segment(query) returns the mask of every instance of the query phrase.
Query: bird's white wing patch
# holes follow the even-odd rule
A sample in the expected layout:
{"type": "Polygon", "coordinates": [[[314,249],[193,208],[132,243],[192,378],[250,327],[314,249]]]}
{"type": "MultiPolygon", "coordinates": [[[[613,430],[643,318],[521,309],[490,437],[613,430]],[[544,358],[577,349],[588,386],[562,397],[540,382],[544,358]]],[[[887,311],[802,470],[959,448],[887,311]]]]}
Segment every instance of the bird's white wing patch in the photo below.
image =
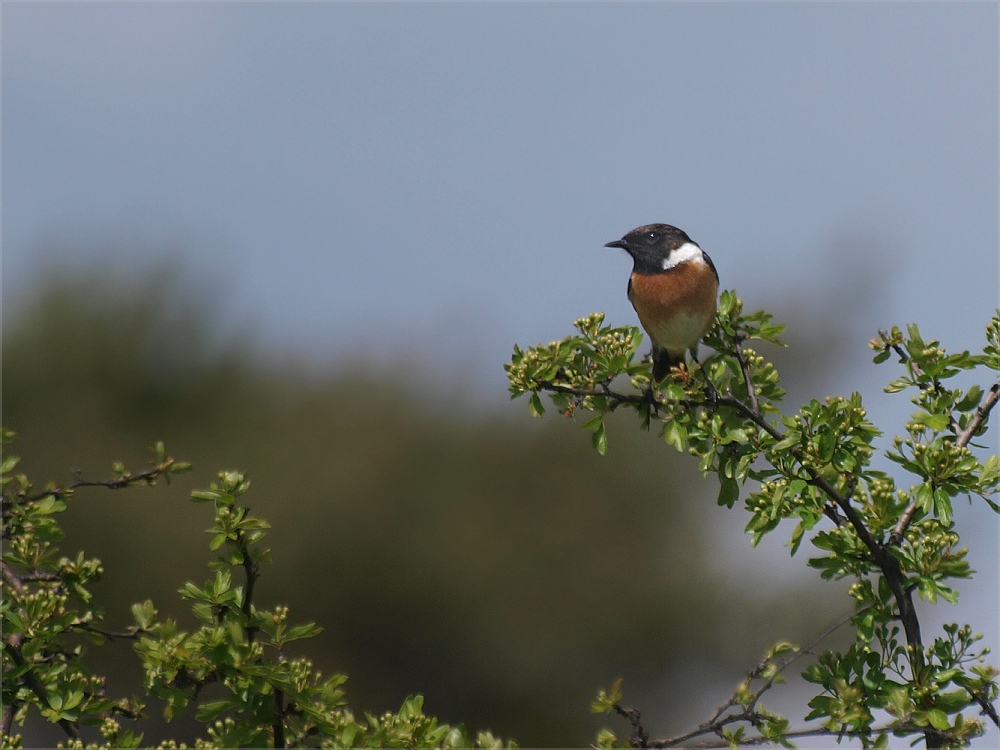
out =
{"type": "Polygon", "coordinates": [[[664,261],[662,265],[664,271],[676,266],[683,262],[692,261],[696,263],[705,263],[704,259],[703,252],[699,246],[691,242],[686,242],[678,248],[672,251],[664,261]]]}

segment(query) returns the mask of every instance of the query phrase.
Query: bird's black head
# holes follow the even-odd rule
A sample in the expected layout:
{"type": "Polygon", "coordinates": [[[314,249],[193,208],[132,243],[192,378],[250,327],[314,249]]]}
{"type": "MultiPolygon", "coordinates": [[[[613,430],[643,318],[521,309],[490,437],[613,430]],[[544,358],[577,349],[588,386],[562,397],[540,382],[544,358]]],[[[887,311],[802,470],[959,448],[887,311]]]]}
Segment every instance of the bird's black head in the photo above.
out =
{"type": "Polygon", "coordinates": [[[633,257],[635,271],[641,273],[655,273],[664,271],[665,262],[673,251],[689,243],[694,244],[684,231],[668,224],[649,224],[633,229],[621,239],[607,243],[606,247],[620,248],[625,250],[633,257]]]}

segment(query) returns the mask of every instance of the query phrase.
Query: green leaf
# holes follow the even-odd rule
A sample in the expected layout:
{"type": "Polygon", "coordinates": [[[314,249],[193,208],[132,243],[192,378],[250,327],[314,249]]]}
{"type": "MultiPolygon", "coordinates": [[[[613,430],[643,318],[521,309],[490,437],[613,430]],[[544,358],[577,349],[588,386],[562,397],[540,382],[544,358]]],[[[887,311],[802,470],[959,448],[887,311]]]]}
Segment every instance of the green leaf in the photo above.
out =
{"type": "Polygon", "coordinates": [[[933,491],[933,495],[935,510],[936,514],[944,524],[950,524],[952,517],[952,508],[950,498],[948,494],[944,489],[939,487],[933,491]]]}
{"type": "Polygon", "coordinates": [[[603,456],[607,454],[608,446],[606,433],[604,424],[602,420],[592,437],[592,444],[599,454],[603,456]]]}
{"type": "Polygon", "coordinates": [[[724,505],[728,508],[732,508],[739,498],[740,489],[739,484],[735,478],[725,477],[721,477],[720,490],[717,503],[720,507],[724,505]]]}
{"type": "Polygon", "coordinates": [[[961,400],[956,404],[956,408],[960,411],[968,411],[978,406],[983,394],[982,388],[978,385],[973,385],[961,400]]]}
{"type": "Polygon", "coordinates": [[[933,490],[930,483],[925,482],[918,486],[914,495],[914,499],[920,509],[926,513],[930,513],[933,497],[933,490]]]}
{"type": "Polygon", "coordinates": [[[133,604],[131,608],[134,620],[139,628],[146,629],[152,624],[156,617],[157,613],[151,600],[147,600],[141,604],[133,604]]]}
{"type": "Polygon", "coordinates": [[[290,641],[313,637],[322,632],[322,628],[313,623],[307,623],[307,624],[290,628],[283,639],[284,642],[290,642],[290,641]]]}
{"type": "Polygon", "coordinates": [[[912,418],[913,423],[924,425],[933,431],[940,432],[947,429],[950,423],[949,415],[937,413],[932,414],[922,410],[915,413],[912,418]]]}
{"type": "Polygon", "coordinates": [[[529,401],[529,413],[534,417],[542,417],[545,410],[538,392],[532,392],[529,401]]]}
{"type": "Polygon", "coordinates": [[[687,431],[686,427],[675,420],[671,419],[664,424],[663,437],[666,442],[680,452],[684,452],[686,448],[687,435],[687,431]]]}
{"type": "Polygon", "coordinates": [[[942,730],[946,730],[950,728],[950,723],[947,715],[939,709],[934,708],[927,711],[927,717],[930,723],[935,729],[942,730]]]}
{"type": "Polygon", "coordinates": [[[1000,455],[996,454],[990,454],[983,463],[983,468],[980,474],[979,480],[982,485],[989,486],[997,482],[1000,477],[1000,455]]]}

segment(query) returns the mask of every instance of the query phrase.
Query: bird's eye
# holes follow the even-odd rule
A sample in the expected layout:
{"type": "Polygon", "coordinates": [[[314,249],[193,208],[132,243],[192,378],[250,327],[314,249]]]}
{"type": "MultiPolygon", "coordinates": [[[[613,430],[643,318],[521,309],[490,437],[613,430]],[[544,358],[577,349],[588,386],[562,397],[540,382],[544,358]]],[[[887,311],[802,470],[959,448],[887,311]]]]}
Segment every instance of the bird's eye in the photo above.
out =
{"type": "Polygon", "coordinates": [[[652,242],[658,240],[658,235],[655,231],[651,231],[646,233],[646,237],[647,241],[652,242]]]}

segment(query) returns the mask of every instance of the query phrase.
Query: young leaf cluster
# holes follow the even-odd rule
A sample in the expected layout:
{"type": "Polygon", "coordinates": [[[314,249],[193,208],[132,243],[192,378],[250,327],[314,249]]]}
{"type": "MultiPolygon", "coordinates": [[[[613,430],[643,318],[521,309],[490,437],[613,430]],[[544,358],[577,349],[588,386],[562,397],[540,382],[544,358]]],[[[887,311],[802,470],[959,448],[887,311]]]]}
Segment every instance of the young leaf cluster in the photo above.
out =
{"type": "MultiPolygon", "coordinates": [[[[97,645],[123,638],[132,641],[143,668],[146,694],[164,701],[164,716],[169,722],[195,706],[195,719],[205,728],[195,747],[510,747],[487,731],[472,735],[461,725],[449,726],[424,713],[422,695],[408,697],[398,711],[357,716],[347,707],[343,674],[322,675],[308,658],[289,656],[288,651],[321,631],[314,623],[292,624],[287,607],[260,608],[254,601],[254,588],[271,553],[261,545],[269,526],[242,503],[251,483],[240,472],[223,472],[209,488],[191,493],[194,503],[210,503],[215,513],[208,547],[218,555],[209,565],[210,576],[201,586],[187,581],[179,592],[201,624],[194,632],[183,631],[172,619],[161,619],[151,600],[132,606],[134,624],[118,632],[106,630],[89,587],[102,574],[99,560],[59,557],[55,544],[63,536],[56,519],[77,487],[99,485],[114,489],[153,482],[189,468],[167,457],[162,444],[156,444],[152,469],[134,475],[117,466],[114,479],[104,482],[78,481],[69,486],[35,491],[25,476],[11,474],[18,461],[12,456],[3,460],[3,723],[0,747],[20,747],[22,739],[12,728],[33,719],[60,724],[68,747],[139,747],[144,735],[121,724],[142,718],[145,706],[141,698],[109,698],[104,677],[91,674],[86,665],[86,650],[67,636],[82,631],[97,645]],[[95,727],[101,741],[85,741],[81,727],[95,727]],[[208,685],[216,686],[209,700],[201,696],[208,685]]],[[[176,747],[174,740],[165,740],[160,746],[176,747]]]]}
{"type": "MultiPolygon", "coordinates": [[[[136,718],[145,706],[139,698],[113,698],[107,694],[106,678],[92,673],[84,662],[85,647],[80,634],[99,646],[109,640],[137,638],[145,629],[142,624],[114,632],[105,626],[103,609],[95,602],[90,588],[103,574],[102,562],[81,552],[72,558],[61,555],[57,544],[64,536],[58,520],[79,487],[100,485],[114,489],[134,485],[149,485],[190,468],[166,456],[162,443],[153,447],[152,468],[134,475],[116,464],[113,479],[102,483],[80,479],[68,485],[49,484],[38,490],[24,474],[15,473],[19,458],[5,453],[2,463],[2,589],[3,691],[2,744],[17,745],[21,739],[11,731],[15,721],[22,726],[33,709],[45,721],[60,725],[70,741],[80,739],[80,726],[95,726],[109,745],[136,746],[142,738],[120,728],[119,718],[136,718]]],[[[1,438],[6,446],[15,435],[5,429],[1,438]]]]}

